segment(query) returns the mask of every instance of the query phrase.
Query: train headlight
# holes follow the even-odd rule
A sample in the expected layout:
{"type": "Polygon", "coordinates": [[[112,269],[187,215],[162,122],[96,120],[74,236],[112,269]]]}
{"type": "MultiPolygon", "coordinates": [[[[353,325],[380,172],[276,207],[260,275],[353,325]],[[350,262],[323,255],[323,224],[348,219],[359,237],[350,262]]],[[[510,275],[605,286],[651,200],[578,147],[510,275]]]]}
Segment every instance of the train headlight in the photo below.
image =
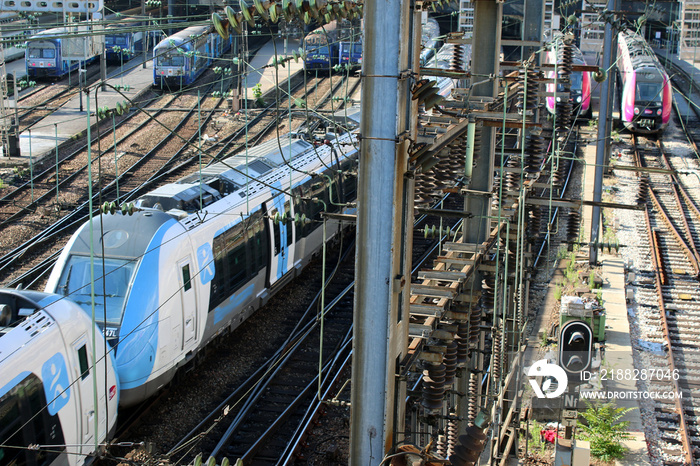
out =
{"type": "Polygon", "coordinates": [[[560,97],[556,97],[556,102],[561,102],[561,98],[560,97]]]}
{"type": "Polygon", "coordinates": [[[576,102],[578,103],[581,103],[582,99],[581,96],[579,96],[576,98],[576,102]]]}
{"type": "Polygon", "coordinates": [[[662,113],[662,109],[657,109],[657,115],[661,115],[662,113]]]}
{"type": "Polygon", "coordinates": [[[634,114],[637,115],[640,113],[640,109],[637,107],[635,107],[634,110],[634,114]]]}

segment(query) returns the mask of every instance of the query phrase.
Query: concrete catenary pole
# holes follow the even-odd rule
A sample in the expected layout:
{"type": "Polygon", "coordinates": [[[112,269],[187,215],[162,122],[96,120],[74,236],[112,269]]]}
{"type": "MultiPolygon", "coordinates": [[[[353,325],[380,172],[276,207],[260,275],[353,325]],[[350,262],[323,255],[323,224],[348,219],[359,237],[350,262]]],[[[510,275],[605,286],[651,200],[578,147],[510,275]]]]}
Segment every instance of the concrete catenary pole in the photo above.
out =
{"type": "MultiPolygon", "coordinates": [[[[472,82],[480,84],[473,85],[472,96],[477,97],[493,98],[497,96],[498,88],[497,76],[499,72],[500,59],[501,31],[502,14],[503,4],[492,0],[481,0],[474,2],[474,30],[472,50],[478,50],[478,53],[472,53],[472,82]],[[489,80],[490,76],[495,78],[489,80]]],[[[469,188],[478,191],[487,192],[491,191],[493,181],[495,132],[493,128],[484,125],[481,129],[482,142],[479,152],[474,154],[475,160],[471,182],[469,188]]],[[[464,237],[466,242],[481,243],[489,237],[490,213],[491,199],[484,196],[474,196],[468,198],[464,208],[475,216],[465,223],[465,233],[464,237]]]]}
{"type": "MultiPolygon", "coordinates": [[[[479,53],[472,53],[472,99],[476,100],[482,97],[488,99],[498,96],[497,79],[488,79],[499,75],[500,62],[502,12],[503,4],[492,0],[479,0],[474,3],[474,30],[471,49],[479,53]]],[[[469,187],[473,191],[491,192],[493,182],[495,134],[493,127],[481,126],[481,146],[474,154],[474,166],[469,187]]],[[[490,198],[483,196],[472,196],[465,199],[465,211],[472,213],[475,217],[465,220],[463,242],[479,244],[489,238],[490,214],[491,207],[490,198]]],[[[477,373],[485,367],[483,353],[477,351],[472,354],[469,369],[477,373]]],[[[464,396],[458,399],[457,413],[463,419],[467,419],[470,397],[464,396]]],[[[467,374],[458,380],[458,392],[469,393],[468,384],[470,376],[467,374]]],[[[466,427],[466,421],[460,421],[459,432],[462,433],[466,427]]],[[[483,350],[484,338],[482,331],[478,350],[483,350]]],[[[478,275],[475,279],[476,287],[480,286],[481,279],[478,275]]],[[[478,393],[469,395],[478,398],[478,393]]]]}
{"type": "Polygon", "coordinates": [[[395,374],[396,366],[406,342],[400,340],[408,324],[407,305],[410,284],[409,261],[404,259],[412,225],[412,184],[403,177],[407,170],[407,141],[399,141],[399,134],[407,134],[411,115],[410,82],[408,68],[410,25],[409,2],[367,0],[364,5],[364,27],[363,48],[360,158],[358,181],[357,240],[350,440],[350,464],[354,466],[378,466],[394,444],[394,429],[403,430],[401,414],[396,411],[399,382],[395,374]]]}
{"type": "MultiPolygon", "coordinates": [[[[595,171],[593,201],[597,203],[601,203],[604,168],[606,161],[606,152],[609,148],[610,134],[610,122],[612,106],[614,75],[612,66],[616,56],[616,41],[617,31],[613,28],[612,21],[606,21],[605,30],[602,68],[607,72],[607,77],[602,86],[599,111],[596,152],[596,164],[595,171]]],[[[601,218],[601,210],[599,204],[592,207],[589,262],[592,266],[597,263],[600,224],[601,218]]],[[[610,12],[619,11],[619,0],[608,0],[606,9],[610,12]]]]}

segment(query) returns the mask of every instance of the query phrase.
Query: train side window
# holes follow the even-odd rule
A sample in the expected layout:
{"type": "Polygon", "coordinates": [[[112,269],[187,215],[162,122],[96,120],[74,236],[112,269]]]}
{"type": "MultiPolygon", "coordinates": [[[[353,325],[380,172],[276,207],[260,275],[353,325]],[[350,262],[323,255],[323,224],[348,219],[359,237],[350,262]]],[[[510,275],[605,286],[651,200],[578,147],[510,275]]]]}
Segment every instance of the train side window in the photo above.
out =
{"type": "Polygon", "coordinates": [[[287,242],[287,246],[291,245],[293,240],[293,230],[295,223],[292,217],[290,207],[290,203],[286,201],[285,208],[285,216],[287,220],[286,224],[287,242]]]}
{"type": "MultiPolygon", "coordinates": [[[[293,190],[294,208],[296,215],[302,216],[310,218],[309,205],[308,200],[301,198],[304,198],[308,189],[307,183],[299,186],[293,190]]],[[[309,226],[305,223],[302,223],[297,226],[297,241],[307,236],[310,230],[309,226]]]]}
{"type": "Polygon", "coordinates": [[[252,256],[251,260],[252,264],[252,273],[256,274],[267,265],[267,251],[269,244],[264,220],[261,211],[258,211],[251,216],[250,230],[250,242],[252,246],[252,256]]]}
{"type": "Polygon", "coordinates": [[[280,253],[281,239],[281,232],[280,223],[274,220],[275,216],[278,212],[278,209],[273,209],[269,214],[273,221],[274,245],[274,255],[278,255],[280,253]]]}
{"type": "Polygon", "coordinates": [[[187,264],[182,267],[182,275],[184,286],[184,291],[188,291],[191,287],[191,280],[190,269],[189,264],[187,264]]]}
{"type": "Polygon", "coordinates": [[[49,464],[53,461],[65,450],[63,433],[58,414],[50,415],[48,411],[43,383],[36,375],[30,373],[0,398],[0,436],[3,445],[0,449],[0,466],[28,466],[49,464]],[[25,447],[31,444],[37,444],[45,447],[37,451],[29,450],[25,447]]]}
{"type": "Polygon", "coordinates": [[[225,233],[226,241],[226,263],[228,274],[228,285],[227,293],[229,295],[236,291],[245,281],[247,276],[246,251],[246,244],[245,232],[241,223],[237,227],[230,230],[225,233]]]}
{"type": "Polygon", "coordinates": [[[244,282],[246,278],[246,250],[245,243],[243,242],[230,251],[228,255],[229,270],[231,271],[230,282],[229,284],[231,293],[235,292],[244,282]]]}
{"type": "Polygon", "coordinates": [[[81,378],[82,380],[86,379],[89,375],[89,367],[87,350],[86,345],[82,345],[78,350],[78,355],[80,370],[81,378]]]}

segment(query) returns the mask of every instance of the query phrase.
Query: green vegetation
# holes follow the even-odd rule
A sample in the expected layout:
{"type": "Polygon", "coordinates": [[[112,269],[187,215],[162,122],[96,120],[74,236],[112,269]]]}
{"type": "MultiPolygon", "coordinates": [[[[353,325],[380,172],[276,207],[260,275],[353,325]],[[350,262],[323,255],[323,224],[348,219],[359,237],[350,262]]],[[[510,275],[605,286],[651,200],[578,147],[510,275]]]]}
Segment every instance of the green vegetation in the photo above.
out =
{"type": "Polygon", "coordinates": [[[587,410],[579,414],[587,423],[578,425],[583,439],[590,441],[591,453],[594,457],[606,462],[610,462],[624,457],[627,450],[620,442],[632,438],[626,430],[630,421],[619,421],[623,416],[634,408],[617,407],[614,402],[592,404],[586,401],[587,410]]]}
{"type": "Polygon", "coordinates": [[[618,240],[614,228],[612,227],[614,222],[614,213],[612,209],[604,208],[603,211],[603,242],[610,243],[612,244],[618,242],[618,240]]]}
{"type": "Polygon", "coordinates": [[[262,87],[261,83],[257,83],[252,89],[254,98],[256,102],[260,107],[264,106],[264,102],[262,98],[262,87]]]}
{"type": "Polygon", "coordinates": [[[595,288],[595,271],[593,270],[591,270],[589,274],[589,278],[588,280],[589,286],[591,289],[595,288]]]}
{"type": "Polygon", "coordinates": [[[576,254],[572,251],[569,256],[569,263],[566,269],[565,274],[566,279],[567,283],[575,287],[578,283],[578,274],[576,268],[576,254]]]}
{"type": "Polygon", "coordinates": [[[568,253],[567,248],[567,247],[563,245],[559,247],[559,248],[557,251],[557,257],[556,255],[557,260],[561,260],[565,259],[568,253]]]}
{"type": "Polygon", "coordinates": [[[537,421],[533,421],[529,429],[530,440],[533,450],[538,450],[544,454],[546,447],[546,442],[542,439],[541,434],[542,427],[537,421]]]}

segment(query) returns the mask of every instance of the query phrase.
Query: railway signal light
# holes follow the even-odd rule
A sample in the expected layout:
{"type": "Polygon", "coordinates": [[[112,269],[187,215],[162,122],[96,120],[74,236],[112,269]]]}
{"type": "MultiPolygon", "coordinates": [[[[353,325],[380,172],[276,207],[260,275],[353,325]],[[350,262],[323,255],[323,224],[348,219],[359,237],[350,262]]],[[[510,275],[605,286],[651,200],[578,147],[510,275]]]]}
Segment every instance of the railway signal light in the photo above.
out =
{"type": "Polygon", "coordinates": [[[592,361],[592,353],[593,333],[590,326],[586,322],[575,320],[564,324],[560,331],[559,346],[559,365],[569,374],[580,378],[581,372],[589,369],[592,361]]]}

